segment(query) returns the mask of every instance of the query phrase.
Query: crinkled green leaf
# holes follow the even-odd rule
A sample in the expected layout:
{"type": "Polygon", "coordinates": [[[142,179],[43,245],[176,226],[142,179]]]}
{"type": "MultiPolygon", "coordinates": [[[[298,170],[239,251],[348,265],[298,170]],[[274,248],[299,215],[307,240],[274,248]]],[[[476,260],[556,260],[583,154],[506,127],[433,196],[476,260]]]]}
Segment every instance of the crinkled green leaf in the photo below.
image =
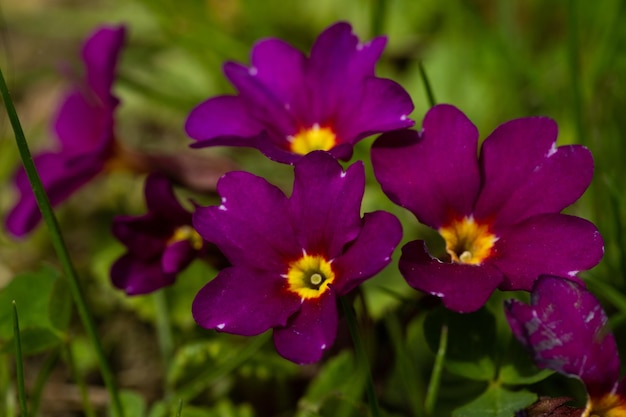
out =
{"type": "Polygon", "coordinates": [[[473,401],[457,409],[453,412],[452,417],[512,417],[516,412],[525,408],[537,400],[537,395],[528,391],[509,391],[499,385],[493,384],[480,396],[473,401]]]}
{"type": "MultiPolygon", "coordinates": [[[[146,404],[144,398],[140,395],[132,391],[125,390],[120,392],[120,398],[125,415],[131,417],[143,417],[146,412],[146,404]]],[[[114,417],[115,415],[112,409],[109,409],[108,417],[114,417]]]]}
{"type": "Polygon", "coordinates": [[[517,340],[512,339],[503,362],[500,368],[498,376],[501,383],[511,385],[526,385],[535,383],[541,381],[554,373],[554,371],[548,369],[540,370],[536,367],[529,354],[517,340]]]}
{"type": "Polygon", "coordinates": [[[496,326],[495,319],[491,313],[484,308],[473,313],[465,314],[459,314],[443,308],[439,308],[429,313],[424,323],[424,330],[427,342],[432,352],[436,352],[439,345],[439,340],[442,326],[446,325],[448,329],[448,348],[446,354],[445,367],[448,371],[457,375],[476,380],[488,381],[494,378],[496,369],[493,358],[493,354],[496,337],[496,326]]]}
{"type": "Polygon", "coordinates": [[[37,271],[24,273],[17,276],[5,287],[0,290],[0,347],[3,351],[12,347],[13,333],[11,315],[12,301],[15,300],[20,309],[20,327],[22,335],[22,346],[24,354],[32,354],[49,348],[60,342],[63,337],[63,331],[68,327],[71,310],[71,300],[58,271],[50,267],[43,267],[37,271]]]}

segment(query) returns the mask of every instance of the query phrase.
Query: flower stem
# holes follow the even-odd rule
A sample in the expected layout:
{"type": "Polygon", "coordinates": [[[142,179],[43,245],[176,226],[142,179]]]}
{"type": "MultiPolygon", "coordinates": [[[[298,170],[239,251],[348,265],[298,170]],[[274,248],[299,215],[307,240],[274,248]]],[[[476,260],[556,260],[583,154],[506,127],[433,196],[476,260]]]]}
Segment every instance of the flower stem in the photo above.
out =
{"type": "MultiPolygon", "coordinates": [[[[163,369],[165,374],[167,373],[167,368],[173,353],[173,341],[171,327],[169,317],[168,307],[165,289],[164,289],[154,292],[153,297],[155,308],[157,334],[161,356],[163,369]]],[[[168,396],[170,389],[167,385],[165,389],[166,396],[168,396]]]]}
{"type": "Polygon", "coordinates": [[[373,36],[379,36],[382,34],[387,10],[387,0],[373,0],[373,5],[371,17],[371,32],[373,36]]]}
{"type": "Polygon", "coordinates": [[[575,0],[569,0],[567,9],[568,13],[568,60],[571,79],[571,84],[573,95],[573,114],[579,143],[585,145],[586,138],[583,120],[583,102],[581,82],[580,66],[578,24],[578,2],[575,0]]]}
{"type": "Polygon", "coordinates": [[[367,376],[367,395],[370,406],[372,417],[380,417],[381,415],[373,381],[371,370],[365,350],[358,329],[358,325],[355,314],[351,306],[344,297],[340,297],[340,302],[346,318],[351,336],[354,344],[357,360],[357,366],[366,370],[367,376]]]}
{"type": "Polygon", "coordinates": [[[424,67],[422,61],[418,61],[418,66],[420,74],[427,96],[428,102],[431,107],[435,106],[436,102],[433,91],[426,72],[424,67]]]}
{"type": "Polygon", "coordinates": [[[24,374],[22,352],[18,313],[15,300],[12,304],[13,327],[15,348],[17,381],[18,396],[21,412],[20,416],[28,417],[26,398],[24,383],[24,374]]]}
{"type": "Polygon", "coordinates": [[[31,414],[37,417],[42,394],[45,384],[52,373],[60,357],[60,349],[56,348],[50,355],[43,364],[39,372],[31,393],[31,414]]]}
{"type": "Polygon", "coordinates": [[[0,92],[3,98],[8,116],[11,123],[22,162],[44,221],[49,229],[51,242],[57,254],[65,276],[67,277],[72,295],[82,322],[97,356],[102,377],[112,400],[115,413],[118,417],[125,417],[116,385],[97,333],[94,321],[80,286],[78,278],[62,235],[55,215],[33,161],[29,148],[2,72],[0,69],[0,92]]]}
{"type": "Polygon", "coordinates": [[[442,326],[440,340],[438,350],[436,355],[429,385],[427,390],[425,404],[426,414],[432,417],[434,409],[441,381],[443,366],[447,349],[448,333],[448,329],[446,325],[442,326]]]}

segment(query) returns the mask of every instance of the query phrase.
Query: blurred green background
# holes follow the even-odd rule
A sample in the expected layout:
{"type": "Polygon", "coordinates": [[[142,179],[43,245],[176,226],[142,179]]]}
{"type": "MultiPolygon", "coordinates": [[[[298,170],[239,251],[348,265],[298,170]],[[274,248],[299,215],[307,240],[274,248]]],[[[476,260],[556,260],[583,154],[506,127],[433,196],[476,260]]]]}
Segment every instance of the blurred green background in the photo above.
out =
{"type": "MultiPolygon", "coordinates": [[[[53,141],[49,126],[72,70],[80,67],[78,55],[83,38],[99,23],[123,23],[129,26],[127,48],[122,51],[115,92],[123,101],[117,112],[116,130],[120,141],[148,150],[182,151],[190,142],[182,127],[189,110],[208,97],[233,91],[221,72],[222,62],[232,60],[247,63],[251,46],[261,37],[279,37],[306,51],[322,30],[337,20],[348,20],[362,40],[384,33],[389,41],[378,67],[378,74],[401,83],[413,97],[417,129],[429,106],[418,64],[423,63],[437,102],[455,104],[478,126],[482,139],[502,122],[519,117],[541,114],[556,119],[560,131],[558,144],[581,143],[591,148],[596,164],[596,176],[587,194],[568,211],[597,223],[606,243],[606,259],[586,277],[610,310],[615,329],[623,329],[626,307],[623,294],[626,289],[626,195],[626,24],[626,1],[620,0],[593,2],[570,0],[345,0],[258,1],[254,0],[19,0],[0,0],[0,62],[32,150],[51,148],[53,141]]],[[[117,174],[101,179],[73,196],[58,212],[78,269],[84,278],[99,318],[112,314],[122,305],[147,321],[153,317],[153,305],[141,299],[129,302],[108,286],[108,267],[124,249],[110,237],[109,226],[114,214],[142,212],[142,180],[117,174]]],[[[42,262],[56,263],[43,226],[30,237],[17,242],[0,231],[0,288],[17,273],[37,268],[42,262]]],[[[0,212],[6,212],[16,199],[10,178],[19,161],[10,125],[3,110],[0,114],[0,212]]],[[[197,265],[168,292],[177,327],[190,330],[194,325],[187,311],[194,293],[214,272],[197,265]]],[[[268,176],[270,181],[288,188],[292,178],[287,168],[268,162],[255,152],[220,148],[197,151],[233,160],[244,169],[268,176]]],[[[386,208],[404,220],[406,241],[426,232],[417,226],[409,214],[387,202],[370,175],[364,211],[386,208]]],[[[382,278],[369,285],[368,298],[374,317],[381,317],[396,298],[378,290],[382,278]]],[[[371,138],[357,145],[355,158],[368,159],[371,138]]],[[[389,287],[405,293],[407,287],[397,276],[389,278],[389,287]]],[[[625,346],[624,331],[618,334],[619,345],[625,346]]],[[[212,202],[211,196],[194,196],[212,202]]],[[[113,339],[108,341],[113,350],[117,345],[113,339]]]]}

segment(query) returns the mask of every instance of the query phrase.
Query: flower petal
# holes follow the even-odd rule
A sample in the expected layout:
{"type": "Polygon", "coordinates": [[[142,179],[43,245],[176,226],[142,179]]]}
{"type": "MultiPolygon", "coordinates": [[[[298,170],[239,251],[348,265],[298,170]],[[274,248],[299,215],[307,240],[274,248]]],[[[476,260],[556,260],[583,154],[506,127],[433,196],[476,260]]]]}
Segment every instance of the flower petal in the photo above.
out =
{"type": "Polygon", "coordinates": [[[112,233],[117,239],[127,247],[129,252],[141,259],[152,259],[161,255],[165,249],[166,243],[173,233],[174,229],[172,225],[167,222],[165,222],[153,213],[148,213],[142,216],[116,216],[111,227],[112,233]]]}
{"type": "Polygon", "coordinates": [[[480,160],[484,183],[478,200],[476,204],[475,214],[478,219],[491,217],[500,211],[513,192],[521,187],[533,173],[537,169],[543,164],[550,154],[556,150],[554,147],[557,136],[557,125],[553,120],[545,117],[529,117],[510,121],[499,126],[486,138],[482,146],[480,160]]]}
{"type": "Polygon", "coordinates": [[[96,97],[75,89],[68,94],[59,108],[53,127],[64,150],[75,152],[82,152],[89,151],[96,147],[113,140],[113,118],[112,109],[105,107],[101,101],[96,97]]]}
{"type": "Polygon", "coordinates": [[[558,148],[529,174],[523,183],[508,191],[508,199],[502,203],[497,215],[495,225],[512,225],[533,215],[552,212],[559,212],[576,201],[590,184],[593,174],[593,159],[588,149],[579,145],[571,145],[558,148]]]}
{"type": "Polygon", "coordinates": [[[475,127],[464,114],[451,105],[438,105],[429,110],[424,120],[422,134],[409,130],[390,132],[377,139],[372,148],[372,162],[377,180],[381,183],[383,190],[392,201],[409,210],[423,223],[436,229],[448,222],[453,217],[470,215],[480,186],[480,180],[476,155],[478,133],[475,127]]]}
{"type": "Polygon", "coordinates": [[[142,260],[133,254],[127,253],[121,257],[112,265],[111,272],[112,283],[118,288],[124,291],[129,295],[137,295],[150,293],[164,287],[172,284],[175,280],[175,274],[165,274],[161,267],[160,257],[142,260]]]}
{"type": "Polygon", "coordinates": [[[542,274],[549,274],[573,278],[578,271],[589,269],[597,264],[603,256],[603,241],[596,227],[588,221],[577,217],[557,213],[537,215],[504,231],[495,245],[495,256],[489,262],[503,272],[505,278],[499,288],[505,290],[530,290],[537,277],[542,274]]]}
{"type": "Polygon", "coordinates": [[[429,254],[423,241],[418,240],[407,243],[403,248],[399,264],[400,271],[410,286],[419,290],[441,298],[444,305],[451,310],[463,313],[472,312],[483,306],[491,294],[502,280],[502,275],[498,270],[487,265],[478,266],[447,263],[443,263],[429,254]]]}
{"type": "Polygon", "coordinates": [[[202,146],[223,145],[233,142],[231,146],[249,146],[249,138],[240,143],[241,139],[232,137],[240,136],[244,139],[257,135],[265,128],[249,114],[246,106],[241,98],[237,96],[219,96],[207,100],[195,107],[190,113],[185,123],[185,131],[191,138],[201,141],[197,144],[202,146]],[[214,139],[224,137],[225,143],[216,143],[214,139]]]}
{"type": "Polygon", "coordinates": [[[354,143],[373,134],[411,127],[415,123],[408,116],[414,108],[411,98],[403,87],[391,80],[371,77],[365,80],[359,94],[359,90],[354,91],[337,110],[338,114],[336,129],[339,140],[354,143]]]}
{"type": "Polygon", "coordinates": [[[305,301],[302,305],[299,312],[292,316],[286,326],[275,328],[273,336],[276,349],[279,354],[290,361],[300,364],[312,363],[320,360],[325,350],[331,347],[336,337],[338,320],[336,298],[331,287],[320,298],[305,301]]]}
{"type": "Polygon", "coordinates": [[[110,92],[115,76],[115,71],[120,50],[123,46],[125,39],[125,27],[120,25],[108,27],[104,26],[98,29],[88,38],[83,47],[82,54],[86,69],[87,81],[92,90],[108,105],[111,100],[115,101],[112,97],[110,92]]]}
{"type": "Polygon", "coordinates": [[[345,295],[359,285],[365,280],[375,275],[390,263],[391,255],[402,237],[402,226],[396,217],[389,213],[381,211],[372,212],[365,214],[361,231],[356,239],[347,249],[344,253],[333,261],[332,266],[334,272],[339,279],[333,285],[336,292],[339,296],[345,295]]]}
{"type": "Polygon", "coordinates": [[[553,276],[543,276],[537,280],[531,295],[531,305],[527,305],[515,300],[510,300],[505,303],[505,313],[516,338],[530,350],[538,367],[551,369],[570,376],[576,376],[583,380],[591,397],[598,397],[609,393],[617,383],[620,370],[619,358],[613,334],[607,330],[607,317],[597,299],[579,283],[553,276]]]}
{"type": "MultiPolygon", "coordinates": [[[[102,156],[95,152],[77,156],[58,153],[43,153],[34,157],[34,162],[52,206],[55,207],[66,199],[84,184],[88,182],[102,170],[104,162],[102,156]]],[[[41,215],[34,195],[24,169],[20,167],[15,174],[14,181],[17,188],[20,193],[20,199],[7,216],[5,222],[7,230],[16,237],[22,237],[34,229],[41,220],[41,215]]]]}
{"type": "Polygon", "coordinates": [[[172,243],[165,248],[161,261],[161,265],[165,274],[177,274],[183,270],[195,259],[199,252],[192,247],[189,241],[184,240],[172,243]]]}
{"type": "Polygon", "coordinates": [[[344,172],[340,164],[326,152],[316,151],[305,156],[296,163],[294,169],[295,175],[293,192],[289,200],[289,213],[301,247],[311,254],[320,254],[332,258],[340,254],[346,244],[356,238],[361,228],[360,208],[365,186],[365,176],[363,164],[359,162],[352,165],[344,172]]]}
{"type": "Polygon", "coordinates": [[[147,177],[144,190],[147,207],[149,211],[154,213],[163,220],[169,220],[169,224],[178,225],[191,224],[191,214],[182,207],[174,193],[172,186],[168,179],[164,175],[157,173],[153,173],[147,177]]]}
{"type": "Polygon", "coordinates": [[[287,261],[301,256],[301,247],[296,240],[295,233],[289,219],[288,210],[288,200],[281,190],[261,178],[246,172],[231,172],[224,175],[217,184],[218,193],[223,197],[221,206],[198,207],[193,215],[193,226],[205,240],[216,244],[233,265],[246,265],[252,268],[275,271],[285,273],[287,261]]]}
{"type": "Polygon", "coordinates": [[[195,320],[202,327],[240,335],[249,336],[256,335],[276,326],[285,326],[289,317],[293,315],[301,307],[301,300],[295,295],[290,293],[285,289],[286,280],[278,275],[244,267],[231,267],[223,270],[199,291],[192,304],[192,313],[195,320]]]}

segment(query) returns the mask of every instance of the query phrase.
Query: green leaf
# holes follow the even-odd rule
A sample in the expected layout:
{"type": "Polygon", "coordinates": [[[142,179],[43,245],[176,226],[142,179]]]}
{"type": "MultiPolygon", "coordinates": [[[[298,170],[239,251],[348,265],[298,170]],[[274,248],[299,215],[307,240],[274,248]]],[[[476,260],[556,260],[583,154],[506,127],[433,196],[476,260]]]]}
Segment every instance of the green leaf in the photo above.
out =
{"type": "MultiPolygon", "coordinates": [[[[125,414],[125,416],[140,417],[144,416],[146,412],[146,405],[145,401],[142,396],[132,391],[125,390],[119,392],[120,396],[121,404],[125,414]]],[[[115,417],[115,414],[112,409],[109,409],[108,417],[115,417]]]]}
{"type": "Polygon", "coordinates": [[[516,412],[525,408],[537,400],[537,395],[528,391],[509,391],[499,385],[493,384],[480,396],[473,401],[454,411],[451,417],[512,417],[516,412]]]}
{"type": "Polygon", "coordinates": [[[471,379],[483,381],[490,381],[495,377],[496,369],[493,357],[496,338],[496,322],[492,314],[485,308],[469,314],[461,314],[450,311],[442,307],[429,313],[424,323],[424,329],[426,340],[432,352],[437,352],[442,327],[445,323],[448,327],[448,349],[446,354],[445,369],[451,373],[471,379]]]}
{"type": "Polygon", "coordinates": [[[63,337],[63,331],[68,327],[71,308],[71,301],[60,276],[59,272],[50,267],[44,267],[37,271],[25,273],[17,276],[5,287],[0,292],[0,347],[3,351],[11,348],[13,337],[13,330],[11,326],[11,307],[13,299],[20,307],[20,326],[22,337],[22,348],[24,354],[32,354],[49,348],[59,343],[63,337]]]}
{"type": "Polygon", "coordinates": [[[536,367],[529,354],[518,341],[512,338],[499,372],[499,381],[504,384],[513,385],[526,385],[535,383],[541,381],[554,373],[554,371],[546,369],[540,370],[536,367]]]}

